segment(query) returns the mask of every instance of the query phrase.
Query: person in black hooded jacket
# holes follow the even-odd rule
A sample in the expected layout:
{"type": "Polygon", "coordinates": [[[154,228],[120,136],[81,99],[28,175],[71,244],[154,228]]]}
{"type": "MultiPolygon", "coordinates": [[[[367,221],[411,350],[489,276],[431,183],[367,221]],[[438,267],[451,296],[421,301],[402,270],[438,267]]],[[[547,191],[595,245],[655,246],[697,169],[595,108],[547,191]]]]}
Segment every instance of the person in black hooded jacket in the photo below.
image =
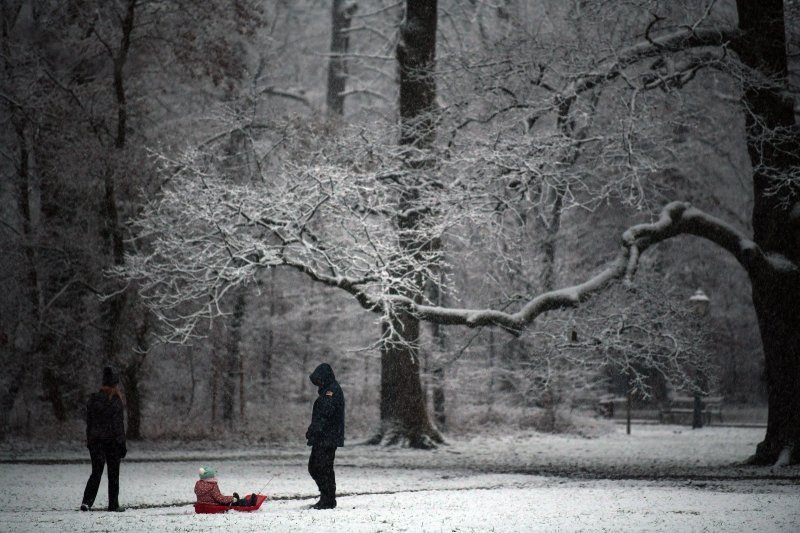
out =
{"type": "Polygon", "coordinates": [[[307,444],[312,447],[308,468],[310,474],[316,483],[320,492],[320,499],[312,508],[317,509],[331,509],[336,507],[334,463],[336,448],[344,445],[345,400],[342,390],[335,378],[331,365],[324,363],[318,366],[310,376],[311,382],[318,387],[318,396],[314,403],[311,423],[306,433],[307,444]]]}
{"type": "Polygon", "coordinates": [[[92,468],[92,473],[86,485],[80,510],[85,511],[91,509],[97,494],[105,464],[108,463],[108,511],[125,511],[118,503],[119,483],[119,471],[121,459],[125,457],[127,453],[124,424],[123,406],[120,393],[117,387],[119,380],[117,375],[111,367],[104,367],[103,373],[101,390],[90,395],[87,405],[87,414],[86,443],[90,453],[92,468]]]}

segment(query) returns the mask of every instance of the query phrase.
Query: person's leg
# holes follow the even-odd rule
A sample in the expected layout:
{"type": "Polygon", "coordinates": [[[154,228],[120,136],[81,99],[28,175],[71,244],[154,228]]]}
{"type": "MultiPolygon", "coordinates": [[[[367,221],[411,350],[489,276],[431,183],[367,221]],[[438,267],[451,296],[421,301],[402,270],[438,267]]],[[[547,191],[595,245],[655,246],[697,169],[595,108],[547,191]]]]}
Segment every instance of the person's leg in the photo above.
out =
{"type": "Polygon", "coordinates": [[[335,498],[336,488],[334,466],[336,447],[322,449],[320,455],[320,474],[321,502],[326,506],[331,508],[336,506],[336,500],[335,498]]]}
{"type": "Polygon", "coordinates": [[[321,448],[313,445],[309,459],[308,468],[309,473],[316,484],[321,494],[322,490],[322,486],[320,480],[321,462],[320,464],[321,456],[321,448]]]}
{"type": "Polygon", "coordinates": [[[106,457],[108,465],[107,473],[108,477],[108,510],[115,510],[119,508],[118,496],[119,492],[119,475],[121,459],[118,452],[116,443],[108,443],[106,446],[106,457]]]}
{"type": "Polygon", "coordinates": [[[82,503],[82,507],[87,505],[87,510],[93,505],[98,491],[105,463],[105,454],[102,446],[94,445],[89,448],[92,467],[92,471],[85,488],[82,503]]]}
{"type": "Polygon", "coordinates": [[[257,503],[257,496],[254,492],[253,494],[246,496],[234,501],[231,505],[234,506],[244,506],[248,507],[253,506],[257,503]]]}

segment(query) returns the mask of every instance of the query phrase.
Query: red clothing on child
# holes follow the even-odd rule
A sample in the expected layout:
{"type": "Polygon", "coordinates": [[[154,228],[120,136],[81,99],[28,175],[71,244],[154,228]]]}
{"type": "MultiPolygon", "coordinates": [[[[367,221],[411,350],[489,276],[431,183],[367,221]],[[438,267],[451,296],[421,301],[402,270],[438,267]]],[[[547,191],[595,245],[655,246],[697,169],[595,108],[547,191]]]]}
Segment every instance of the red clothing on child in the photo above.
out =
{"type": "Polygon", "coordinates": [[[197,497],[197,503],[223,505],[229,505],[234,502],[235,498],[232,496],[228,496],[222,495],[219,489],[217,479],[201,480],[196,481],[194,491],[197,497]]]}

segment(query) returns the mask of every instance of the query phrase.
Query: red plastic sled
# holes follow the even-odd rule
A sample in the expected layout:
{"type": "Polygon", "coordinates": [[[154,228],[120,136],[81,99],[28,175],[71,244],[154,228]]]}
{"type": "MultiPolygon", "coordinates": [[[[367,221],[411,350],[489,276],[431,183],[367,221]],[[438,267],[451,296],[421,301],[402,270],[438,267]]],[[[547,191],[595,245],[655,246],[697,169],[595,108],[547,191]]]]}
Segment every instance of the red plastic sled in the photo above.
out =
{"type": "MultiPolygon", "coordinates": [[[[267,498],[267,496],[259,494],[256,501],[255,505],[249,506],[234,506],[213,504],[197,503],[194,504],[195,513],[200,514],[215,514],[224,513],[230,510],[242,512],[252,512],[258,510],[262,504],[267,498]]],[[[250,497],[249,494],[242,499],[246,499],[250,497]]]]}

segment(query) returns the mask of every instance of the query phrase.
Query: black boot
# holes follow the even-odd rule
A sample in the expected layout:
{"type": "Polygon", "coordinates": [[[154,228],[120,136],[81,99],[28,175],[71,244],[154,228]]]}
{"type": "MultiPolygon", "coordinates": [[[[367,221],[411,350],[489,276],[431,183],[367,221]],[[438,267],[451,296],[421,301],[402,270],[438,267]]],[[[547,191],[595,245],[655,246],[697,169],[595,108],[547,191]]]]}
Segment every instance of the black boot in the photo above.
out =
{"type": "Polygon", "coordinates": [[[332,509],[336,507],[336,502],[335,498],[329,497],[322,497],[318,503],[311,507],[317,510],[332,509]]]}

